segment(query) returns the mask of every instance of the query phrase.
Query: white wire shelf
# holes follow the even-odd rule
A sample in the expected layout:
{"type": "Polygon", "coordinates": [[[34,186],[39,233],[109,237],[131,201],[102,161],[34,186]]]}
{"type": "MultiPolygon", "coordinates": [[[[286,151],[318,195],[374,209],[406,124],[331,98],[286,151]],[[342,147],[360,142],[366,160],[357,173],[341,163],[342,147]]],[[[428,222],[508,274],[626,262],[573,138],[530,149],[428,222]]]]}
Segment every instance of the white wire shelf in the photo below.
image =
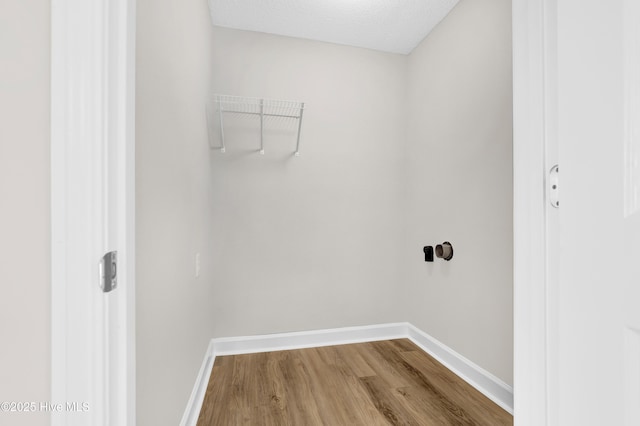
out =
{"type": "Polygon", "coordinates": [[[230,114],[235,114],[257,116],[260,118],[260,153],[264,155],[264,135],[265,119],[297,120],[296,148],[295,155],[299,155],[300,143],[300,137],[304,107],[304,103],[293,101],[245,97],[215,94],[213,98],[212,104],[207,105],[207,117],[209,129],[209,136],[210,144],[212,149],[219,149],[223,154],[226,150],[224,127],[224,116],[230,114]],[[220,141],[219,146],[213,143],[213,133],[211,124],[216,114],[219,127],[219,133],[220,141]]]}

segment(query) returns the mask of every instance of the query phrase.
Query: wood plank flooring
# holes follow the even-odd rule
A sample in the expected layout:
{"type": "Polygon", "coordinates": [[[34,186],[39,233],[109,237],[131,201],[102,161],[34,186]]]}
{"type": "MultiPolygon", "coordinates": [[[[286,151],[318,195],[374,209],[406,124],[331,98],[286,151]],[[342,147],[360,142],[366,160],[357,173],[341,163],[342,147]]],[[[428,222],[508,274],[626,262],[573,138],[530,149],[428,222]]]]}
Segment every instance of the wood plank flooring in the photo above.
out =
{"type": "Polygon", "coordinates": [[[197,426],[268,425],[278,426],[349,425],[375,426],[380,425],[483,425],[492,426],[513,425],[513,417],[503,410],[407,339],[385,341],[276,352],[216,357],[197,426]]]}

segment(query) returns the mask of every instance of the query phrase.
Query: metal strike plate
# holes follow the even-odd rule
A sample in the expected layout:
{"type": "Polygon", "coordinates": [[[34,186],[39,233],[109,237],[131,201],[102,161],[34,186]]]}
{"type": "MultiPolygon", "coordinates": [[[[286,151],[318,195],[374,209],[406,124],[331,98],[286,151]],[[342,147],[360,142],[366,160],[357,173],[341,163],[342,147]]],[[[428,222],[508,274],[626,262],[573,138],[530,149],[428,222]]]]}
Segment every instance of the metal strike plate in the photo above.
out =
{"type": "Polygon", "coordinates": [[[559,208],[559,169],[558,165],[554,165],[551,169],[549,173],[549,200],[551,205],[556,208],[559,208]]]}
{"type": "Polygon", "coordinates": [[[117,251],[112,251],[105,254],[102,258],[100,264],[100,273],[101,277],[100,282],[100,287],[102,291],[106,293],[111,291],[117,288],[117,251]]]}

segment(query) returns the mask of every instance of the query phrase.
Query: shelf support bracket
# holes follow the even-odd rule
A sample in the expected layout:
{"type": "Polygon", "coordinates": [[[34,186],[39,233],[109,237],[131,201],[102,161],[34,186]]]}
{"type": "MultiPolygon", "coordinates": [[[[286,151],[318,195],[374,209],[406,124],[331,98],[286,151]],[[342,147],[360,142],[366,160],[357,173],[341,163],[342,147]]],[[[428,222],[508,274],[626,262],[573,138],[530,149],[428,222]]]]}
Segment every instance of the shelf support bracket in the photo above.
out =
{"type": "Polygon", "coordinates": [[[264,126],[264,99],[260,99],[260,154],[264,154],[265,153],[264,148],[264,134],[263,130],[264,126]]]}
{"type": "Polygon", "coordinates": [[[295,156],[299,156],[300,137],[303,114],[304,108],[304,103],[301,103],[298,121],[298,127],[297,136],[296,147],[295,156]]]}
{"type": "Polygon", "coordinates": [[[221,146],[220,150],[223,154],[226,151],[224,139],[223,117],[223,107],[221,101],[219,104],[219,114],[220,132],[221,146]]]}

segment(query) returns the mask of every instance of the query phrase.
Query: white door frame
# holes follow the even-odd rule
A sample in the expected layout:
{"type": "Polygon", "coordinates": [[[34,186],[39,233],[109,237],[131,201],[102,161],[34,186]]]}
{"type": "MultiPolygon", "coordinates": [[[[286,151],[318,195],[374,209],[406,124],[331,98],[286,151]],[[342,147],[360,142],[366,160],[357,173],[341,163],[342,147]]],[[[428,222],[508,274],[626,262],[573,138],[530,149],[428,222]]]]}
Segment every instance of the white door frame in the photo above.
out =
{"type": "MultiPolygon", "coordinates": [[[[120,197],[119,211],[127,224],[119,231],[127,243],[120,250],[121,289],[124,294],[127,317],[126,328],[125,381],[120,383],[126,403],[126,425],[135,425],[135,387],[134,188],[134,134],[135,0],[52,0],[52,114],[51,118],[52,194],[52,402],[93,400],[104,401],[106,397],[94,381],[86,381],[88,371],[95,371],[95,363],[101,361],[100,343],[95,340],[96,333],[104,333],[102,295],[95,292],[98,254],[105,249],[105,236],[101,225],[105,187],[100,184],[107,168],[105,150],[108,139],[114,137],[122,144],[119,151],[121,180],[117,191],[120,197]]],[[[514,405],[517,426],[547,425],[547,365],[548,337],[545,250],[544,181],[545,101],[545,24],[545,0],[513,0],[514,152],[514,405]]],[[[92,424],[105,424],[104,404],[93,407],[92,424]]],[[[67,424],[65,412],[53,415],[53,424],[67,424]]]]}
{"type": "Polygon", "coordinates": [[[552,424],[550,406],[555,406],[555,401],[550,401],[549,396],[554,394],[550,365],[555,355],[553,333],[557,327],[554,316],[549,312],[550,298],[555,284],[548,276],[545,209],[546,197],[545,185],[547,173],[545,148],[555,110],[549,110],[555,96],[555,89],[550,81],[555,70],[550,67],[555,66],[553,39],[555,32],[554,9],[556,0],[513,0],[513,47],[514,137],[513,147],[514,175],[514,409],[516,426],[540,426],[552,424]]]}
{"type": "Polygon", "coordinates": [[[135,315],[134,198],[135,182],[134,176],[135,24],[135,0],[51,0],[51,182],[52,366],[52,404],[61,404],[62,409],[52,410],[52,425],[135,425],[135,315]],[[118,249],[118,289],[105,295],[99,288],[99,260],[104,252],[118,249]],[[107,344],[109,336],[117,336],[117,344],[107,344]]]}

